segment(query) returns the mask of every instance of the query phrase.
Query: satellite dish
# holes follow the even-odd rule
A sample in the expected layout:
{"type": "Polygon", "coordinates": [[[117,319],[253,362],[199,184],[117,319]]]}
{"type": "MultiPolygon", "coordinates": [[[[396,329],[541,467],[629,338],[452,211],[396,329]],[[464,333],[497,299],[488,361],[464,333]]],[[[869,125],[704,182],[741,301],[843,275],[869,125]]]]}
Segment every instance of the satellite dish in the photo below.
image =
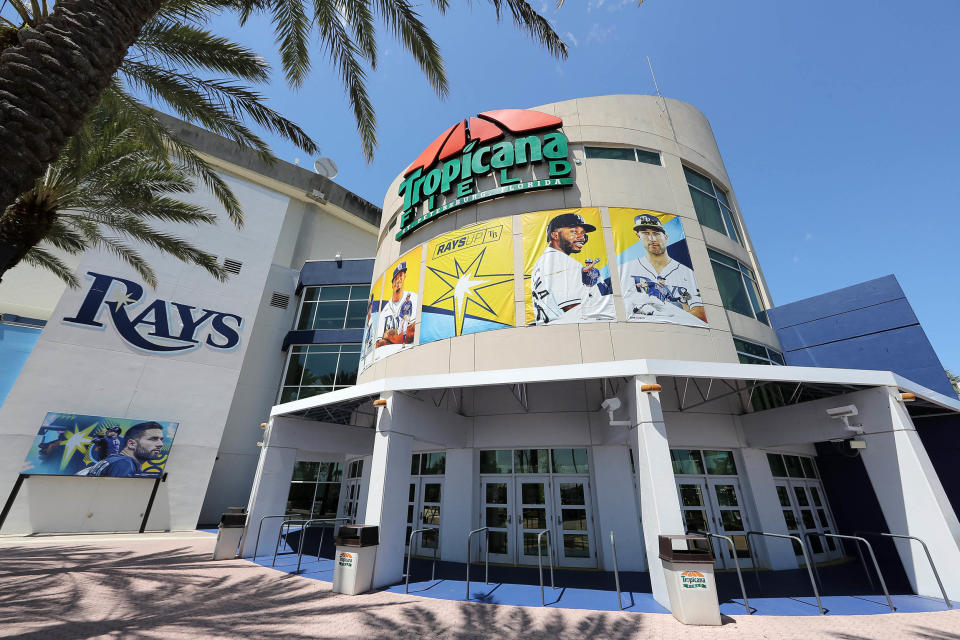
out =
{"type": "Polygon", "coordinates": [[[332,159],[325,157],[319,157],[314,164],[314,168],[316,173],[326,178],[331,179],[335,178],[338,174],[338,167],[332,159]]]}

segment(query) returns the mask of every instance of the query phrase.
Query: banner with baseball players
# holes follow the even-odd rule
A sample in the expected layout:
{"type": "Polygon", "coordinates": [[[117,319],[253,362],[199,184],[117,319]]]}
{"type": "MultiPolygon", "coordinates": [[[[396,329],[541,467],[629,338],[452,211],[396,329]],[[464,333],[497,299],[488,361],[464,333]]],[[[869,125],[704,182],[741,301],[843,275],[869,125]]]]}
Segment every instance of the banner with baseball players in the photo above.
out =
{"type": "Polygon", "coordinates": [[[163,472],[178,426],[176,422],[129,419],[55,412],[49,412],[45,417],[25,460],[21,473],[35,475],[69,475],[97,477],[157,477],[163,472]]]}
{"type": "Polygon", "coordinates": [[[461,228],[434,238],[427,245],[424,291],[420,344],[447,338],[514,326],[515,321],[512,217],[503,217],[461,228]]]}
{"type": "Polygon", "coordinates": [[[628,322],[655,322],[700,327],[708,327],[705,312],[680,219],[675,215],[646,210],[610,207],[609,211],[625,309],[628,322]]]}
{"type": "Polygon", "coordinates": [[[382,277],[383,287],[378,313],[376,337],[374,344],[376,360],[397,352],[408,346],[413,344],[420,310],[419,299],[419,280],[420,276],[422,247],[418,247],[402,256],[388,268],[382,277]]]}
{"type": "Polygon", "coordinates": [[[599,208],[579,208],[526,213],[522,217],[523,259],[525,304],[525,325],[535,325],[615,321],[616,317],[612,293],[611,277],[602,230],[601,214],[599,208]]]}
{"type": "Polygon", "coordinates": [[[361,358],[359,368],[360,372],[373,362],[374,350],[374,345],[376,341],[379,318],[379,310],[382,303],[383,275],[381,275],[373,284],[370,291],[364,328],[364,333],[361,348],[361,358]]]}

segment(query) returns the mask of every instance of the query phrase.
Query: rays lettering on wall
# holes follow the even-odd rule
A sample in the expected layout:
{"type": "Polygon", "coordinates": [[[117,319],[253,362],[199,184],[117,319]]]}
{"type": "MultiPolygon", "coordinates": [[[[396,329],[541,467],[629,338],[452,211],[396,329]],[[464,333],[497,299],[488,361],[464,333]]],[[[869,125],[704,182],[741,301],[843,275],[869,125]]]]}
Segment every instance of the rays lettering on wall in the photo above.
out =
{"type": "Polygon", "coordinates": [[[62,318],[64,323],[96,329],[105,329],[103,310],[107,310],[113,325],[124,341],[136,349],[154,353],[179,353],[196,349],[202,344],[212,349],[228,351],[239,346],[243,321],[239,315],[157,298],[144,306],[144,287],[137,283],[123,278],[89,271],[85,276],[93,281],[75,316],[62,318]]]}

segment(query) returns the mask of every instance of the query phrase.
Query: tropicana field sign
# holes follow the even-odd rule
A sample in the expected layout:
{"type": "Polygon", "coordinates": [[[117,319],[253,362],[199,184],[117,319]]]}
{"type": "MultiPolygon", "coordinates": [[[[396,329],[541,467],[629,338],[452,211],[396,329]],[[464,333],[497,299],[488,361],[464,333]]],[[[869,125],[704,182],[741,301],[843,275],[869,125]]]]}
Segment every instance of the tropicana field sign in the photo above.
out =
{"type": "Polygon", "coordinates": [[[562,125],[561,119],[551,115],[529,110],[506,109],[484,112],[453,125],[425,149],[405,172],[399,190],[404,202],[396,240],[401,239],[424,224],[458,207],[510,193],[572,185],[567,136],[558,130],[562,125]],[[510,174],[513,168],[536,163],[546,165],[548,175],[535,179],[524,179],[510,174]],[[496,176],[496,187],[477,192],[475,179],[492,174],[496,176]],[[512,134],[512,140],[501,140],[507,133],[512,134]],[[441,205],[437,205],[438,196],[444,199],[441,205]]]}

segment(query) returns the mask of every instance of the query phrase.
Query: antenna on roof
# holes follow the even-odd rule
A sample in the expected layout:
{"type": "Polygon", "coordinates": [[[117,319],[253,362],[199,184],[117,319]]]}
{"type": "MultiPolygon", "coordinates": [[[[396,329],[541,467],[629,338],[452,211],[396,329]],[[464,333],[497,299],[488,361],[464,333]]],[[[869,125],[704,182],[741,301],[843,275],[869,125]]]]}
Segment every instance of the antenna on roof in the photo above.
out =
{"type": "Polygon", "coordinates": [[[335,162],[331,158],[325,157],[319,157],[314,164],[314,169],[316,173],[328,179],[334,179],[338,174],[338,168],[335,162]]]}
{"type": "Polygon", "coordinates": [[[661,101],[669,123],[676,144],[679,146],[678,138],[666,102],[661,93],[659,87],[652,65],[650,57],[646,56],[647,61],[658,97],[661,101]]]}

